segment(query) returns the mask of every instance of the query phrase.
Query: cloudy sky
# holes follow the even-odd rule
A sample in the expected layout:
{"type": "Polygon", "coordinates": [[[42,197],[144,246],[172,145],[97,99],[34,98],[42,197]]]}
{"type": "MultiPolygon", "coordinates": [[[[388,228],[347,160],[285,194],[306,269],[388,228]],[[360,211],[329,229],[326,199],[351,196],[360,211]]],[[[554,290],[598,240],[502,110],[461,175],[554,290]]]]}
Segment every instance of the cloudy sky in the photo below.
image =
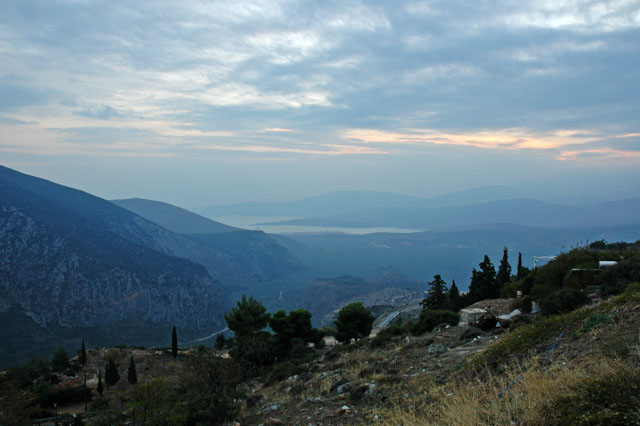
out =
{"type": "Polygon", "coordinates": [[[190,207],[252,199],[291,199],[333,190],[368,189],[425,196],[483,185],[528,183],[587,192],[596,188],[637,189],[640,178],[640,0],[600,1],[348,1],[244,0],[224,1],[58,1],[2,0],[0,7],[0,164],[110,198],[136,196],[158,199],[190,207]]]}

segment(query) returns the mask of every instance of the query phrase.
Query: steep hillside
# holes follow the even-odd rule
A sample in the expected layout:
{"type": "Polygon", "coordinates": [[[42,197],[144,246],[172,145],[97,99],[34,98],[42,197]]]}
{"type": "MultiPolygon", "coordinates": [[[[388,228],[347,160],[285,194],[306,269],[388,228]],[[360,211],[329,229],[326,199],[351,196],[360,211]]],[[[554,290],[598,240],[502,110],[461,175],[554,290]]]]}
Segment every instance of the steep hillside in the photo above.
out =
{"type": "Polygon", "coordinates": [[[179,235],[179,237],[163,243],[164,249],[182,257],[190,259],[205,266],[211,275],[217,278],[223,285],[248,284],[273,279],[301,268],[297,259],[285,248],[270,236],[261,231],[252,231],[231,227],[169,204],[150,200],[134,199],[112,201],[113,202],[179,235]]]}
{"type": "MultiPolygon", "coordinates": [[[[189,260],[171,255],[169,246],[182,244],[182,238],[128,211],[92,195],[0,167],[0,313],[12,313],[14,329],[19,330],[23,322],[19,315],[25,315],[54,335],[51,341],[62,341],[62,336],[73,337],[64,330],[113,326],[134,328],[137,323],[148,323],[163,327],[174,323],[191,331],[216,329],[223,324],[222,314],[229,306],[229,302],[217,282],[209,275],[204,267],[189,260]]],[[[113,340],[125,335],[116,332],[104,340],[95,332],[93,344],[119,343],[113,340]]],[[[34,345],[34,350],[19,353],[19,360],[44,352],[34,345]]],[[[11,355],[6,344],[0,351],[0,359],[11,362],[11,355]]],[[[32,333],[24,333],[23,344],[36,336],[32,333]]],[[[137,337],[145,338],[144,331],[153,332],[146,326],[137,337]]]]}

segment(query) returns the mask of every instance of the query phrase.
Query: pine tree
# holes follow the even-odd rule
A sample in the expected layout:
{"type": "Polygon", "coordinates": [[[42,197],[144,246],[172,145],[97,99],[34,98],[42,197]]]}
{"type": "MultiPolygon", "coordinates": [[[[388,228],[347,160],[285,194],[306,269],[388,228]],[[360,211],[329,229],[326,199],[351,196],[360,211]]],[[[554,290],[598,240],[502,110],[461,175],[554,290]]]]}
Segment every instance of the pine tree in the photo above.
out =
{"type": "Polygon", "coordinates": [[[119,381],[120,377],[117,365],[113,360],[114,359],[109,359],[106,366],[105,371],[105,382],[108,388],[113,386],[119,381]]]}
{"type": "Polygon", "coordinates": [[[449,305],[449,309],[456,312],[461,309],[461,301],[459,291],[455,282],[454,279],[448,293],[449,305]]]}
{"type": "Polygon", "coordinates": [[[478,300],[497,298],[499,295],[499,290],[497,286],[496,275],[495,269],[488,256],[485,254],[483,262],[479,264],[480,270],[473,269],[471,282],[469,288],[472,301],[480,301],[478,300]]]}
{"type": "Polygon", "coordinates": [[[176,327],[174,326],[173,325],[172,338],[172,354],[173,358],[177,358],[178,350],[178,344],[176,327]]]}
{"type": "Polygon", "coordinates": [[[340,342],[349,342],[353,339],[358,339],[369,336],[375,318],[368,309],[367,310],[361,302],[354,302],[343,307],[338,314],[337,318],[334,322],[336,329],[336,339],[340,342]]]}
{"type": "Polygon", "coordinates": [[[137,375],[135,363],[132,355],[131,354],[127,375],[127,379],[130,384],[136,384],[137,382],[137,375]]]}
{"type": "Polygon", "coordinates": [[[506,246],[504,246],[503,256],[501,260],[497,275],[496,277],[498,285],[498,290],[502,289],[506,283],[510,282],[511,276],[511,267],[508,260],[508,250],[506,246]]]}
{"type": "Polygon", "coordinates": [[[516,274],[517,272],[517,280],[520,280],[522,277],[523,279],[522,260],[522,254],[523,253],[519,252],[517,268],[516,274]]]}
{"type": "Polygon", "coordinates": [[[99,371],[98,383],[97,387],[97,391],[102,397],[103,393],[103,387],[102,380],[101,371],[99,371]]]}
{"type": "Polygon", "coordinates": [[[230,312],[224,314],[229,329],[235,333],[237,339],[242,339],[249,338],[253,336],[268,325],[270,315],[264,305],[252,297],[247,298],[244,294],[239,302],[237,302],[237,306],[233,308],[230,312]]]}
{"type": "Polygon", "coordinates": [[[423,309],[427,309],[436,310],[445,309],[447,304],[446,283],[441,277],[442,276],[438,274],[434,276],[434,280],[428,283],[430,287],[428,291],[428,296],[420,303],[423,305],[423,309]]]}

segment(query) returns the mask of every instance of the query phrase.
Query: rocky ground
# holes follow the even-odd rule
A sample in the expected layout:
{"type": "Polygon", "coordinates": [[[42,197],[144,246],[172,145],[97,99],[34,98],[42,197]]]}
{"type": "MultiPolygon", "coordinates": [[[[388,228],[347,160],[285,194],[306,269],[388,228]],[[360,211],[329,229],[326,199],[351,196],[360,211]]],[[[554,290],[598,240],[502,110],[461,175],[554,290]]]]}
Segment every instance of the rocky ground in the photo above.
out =
{"type": "Polygon", "coordinates": [[[247,416],[239,422],[243,425],[275,424],[298,425],[339,425],[360,424],[375,420],[371,408],[394,396],[395,385],[409,379],[422,378],[429,381],[443,381],[470,355],[482,351],[495,340],[502,331],[498,329],[493,333],[484,333],[473,327],[446,326],[420,337],[408,336],[395,337],[373,348],[370,343],[355,345],[352,351],[334,351],[326,353],[311,363],[307,372],[292,376],[281,382],[269,385],[256,382],[250,386],[248,401],[255,402],[246,408],[247,416]]]}

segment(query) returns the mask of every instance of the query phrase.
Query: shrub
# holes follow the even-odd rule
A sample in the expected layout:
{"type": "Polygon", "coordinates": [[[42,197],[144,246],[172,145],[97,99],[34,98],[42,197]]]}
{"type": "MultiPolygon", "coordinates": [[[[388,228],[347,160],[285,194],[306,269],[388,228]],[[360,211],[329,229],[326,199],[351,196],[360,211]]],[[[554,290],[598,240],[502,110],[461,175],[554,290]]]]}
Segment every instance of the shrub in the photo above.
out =
{"type": "Polygon", "coordinates": [[[516,309],[520,310],[523,313],[531,313],[532,307],[532,299],[529,295],[519,299],[516,299],[511,305],[511,309],[512,311],[516,309]]]}
{"type": "Polygon", "coordinates": [[[603,296],[613,295],[622,293],[629,283],[640,281],[640,256],[637,255],[632,257],[623,259],[616,265],[605,269],[601,276],[601,287],[600,291],[603,296]]]}
{"type": "Polygon", "coordinates": [[[582,325],[575,333],[576,337],[607,324],[614,323],[613,319],[609,315],[602,313],[596,313],[586,318],[582,325]]]}
{"type": "Polygon", "coordinates": [[[546,316],[572,311],[586,304],[589,300],[587,295],[581,290],[568,288],[564,288],[549,295],[543,299],[541,304],[542,314],[546,316]]]}
{"type": "Polygon", "coordinates": [[[377,335],[372,339],[370,344],[372,348],[381,347],[388,343],[392,337],[407,334],[408,330],[404,327],[400,325],[393,325],[383,329],[379,331],[377,335]]]}
{"type": "Polygon", "coordinates": [[[453,311],[445,310],[422,310],[418,319],[412,326],[411,329],[412,334],[417,335],[421,335],[434,329],[437,325],[442,324],[457,325],[459,321],[459,315],[453,311]]]}

